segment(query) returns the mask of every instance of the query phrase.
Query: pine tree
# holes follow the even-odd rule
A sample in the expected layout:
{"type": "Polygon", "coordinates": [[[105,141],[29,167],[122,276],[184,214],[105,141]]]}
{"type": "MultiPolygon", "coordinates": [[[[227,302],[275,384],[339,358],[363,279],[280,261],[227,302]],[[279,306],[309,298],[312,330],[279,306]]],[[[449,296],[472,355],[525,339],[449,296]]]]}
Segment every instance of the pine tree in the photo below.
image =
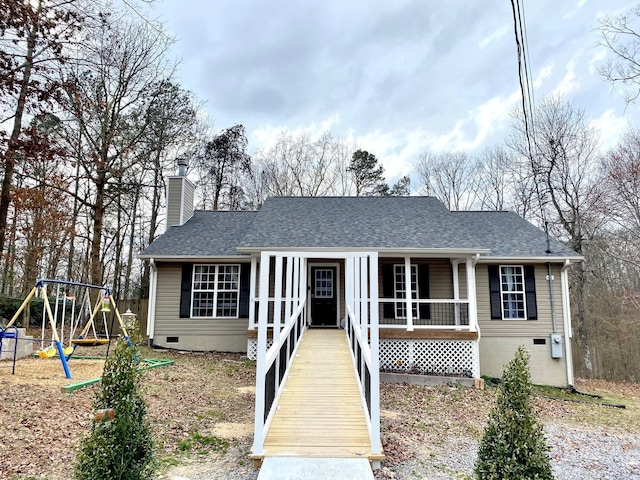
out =
{"type": "Polygon", "coordinates": [[[480,480],[493,479],[553,479],[548,447],[542,427],[538,422],[533,411],[532,394],[529,366],[529,354],[521,345],[516,352],[515,358],[506,365],[496,397],[481,443],[475,468],[475,473],[480,480]]]}
{"type": "Polygon", "coordinates": [[[106,361],[100,390],[96,393],[95,410],[112,409],[114,414],[112,419],[108,414],[102,419],[93,421],[90,434],[81,441],[80,450],[75,467],[75,477],[79,480],[97,480],[110,479],[133,480],[146,480],[154,477],[155,464],[154,459],[154,446],[146,406],[141,389],[141,373],[138,369],[136,349],[128,345],[123,339],[117,341],[113,354],[106,361]]]}

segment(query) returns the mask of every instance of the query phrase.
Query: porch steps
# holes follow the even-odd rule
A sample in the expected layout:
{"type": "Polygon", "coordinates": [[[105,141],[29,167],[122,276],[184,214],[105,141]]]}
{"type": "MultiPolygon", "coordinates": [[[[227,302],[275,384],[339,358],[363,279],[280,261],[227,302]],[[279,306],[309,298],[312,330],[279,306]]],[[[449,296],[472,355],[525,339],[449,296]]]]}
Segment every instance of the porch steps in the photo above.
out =
{"type": "MultiPolygon", "coordinates": [[[[344,330],[311,329],[305,331],[293,362],[275,413],[264,442],[264,459],[281,466],[295,460],[309,459],[300,466],[291,468],[307,468],[306,464],[323,465],[330,459],[336,465],[344,464],[334,462],[336,458],[359,460],[356,465],[369,465],[369,461],[381,460],[381,455],[372,455],[369,434],[347,338],[344,330]],[[312,457],[322,462],[310,462],[312,457]]],[[[351,478],[338,476],[318,478],[351,478]]],[[[344,463],[350,468],[351,462],[344,463]]]]}
{"type": "Polygon", "coordinates": [[[258,480],[375,480],[368,460],[364,458],[297,458],[269,457],[264,460],[258,476],[258,480]]]}

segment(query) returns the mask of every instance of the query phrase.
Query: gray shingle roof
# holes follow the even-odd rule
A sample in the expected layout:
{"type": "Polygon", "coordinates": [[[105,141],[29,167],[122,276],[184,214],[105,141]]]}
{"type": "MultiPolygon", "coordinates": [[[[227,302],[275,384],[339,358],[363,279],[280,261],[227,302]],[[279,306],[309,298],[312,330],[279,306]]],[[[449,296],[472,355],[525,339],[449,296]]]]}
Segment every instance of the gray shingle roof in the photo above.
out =
{"type": "Polygon", "coordinates": [[[239,246],[249,248],[416,248],[443,248],[455,246],[458,241],[455,229],[451,229],[452,215],[439,201],[431,197],[272,197],[265,202],[254,224],[239,246]]]}
{"type": "Polygon", "coordinates": [[[139,258],[180,257],[184,256],[193,257],[235,256],[241,255],[236,249],[241,239],[254,220],[258,212],[227,212],[195,211],[193,216],[183,225],[170,227],[167,231],[148,246],[144,251],[139,254],[139,258]]]}
{"type": "Polygon", "coordinates": [[[451,212],[459,221],[463,230],[474,237],[492,251],[487,256],[510,257],[580,257],[576,252],[570,249],[560,242],[552,238],[550,240],[551,254],[546,254],[547,246],[545,232],[513,212],[503,211],[464,211],[460,212],[451,212]]]}
{"type": "Polygon", "coordinates": [[[546,254],[546,237],[543,231],[511,212],[450,212],[435,197],[273,197],[266,201],[259,212],[198,212],[182,226],[171,228],[141,253],[140,258],[181,256],[202,257],[238,255],[237,247],[243,251],[269,249],[351,249],[356,248],[382,250],[389,249],[453,249],[490,250],[489,257],[580,257],[558,241],[552,240],[552,254],[546,254]]]}

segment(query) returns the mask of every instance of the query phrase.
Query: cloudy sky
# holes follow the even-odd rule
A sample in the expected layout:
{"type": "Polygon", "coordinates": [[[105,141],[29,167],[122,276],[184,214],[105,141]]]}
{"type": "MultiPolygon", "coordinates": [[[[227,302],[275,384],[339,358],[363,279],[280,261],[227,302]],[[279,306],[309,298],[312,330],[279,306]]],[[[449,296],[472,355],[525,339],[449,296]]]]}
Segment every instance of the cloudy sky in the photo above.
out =
{"type": "MultiPolygon", "coordinates": [[[[247,129],[252,153],[283,130],[316,133],[329,130],[334,136],[351,137],[358,147],[372,152],[383,162],[389,180],[410,172],[412,164],[422,152],[463,151],[474,153],[503,141],[510,131],[510,112],[520,99],[511,5],[509,0],[163,0],[154,9],[178,40],[173,51],[181,61],[179,76],[181,84],[199,97],[216,130],[241,122],[247,129]]],[[[530,63],[535,81],[534,93],[536,101],[552,93],[560,93],[586,112],[600,130],[605,145],[611,145],[628,125],[640,126],[637,105],[626,108],[621,94],[598,76],[597,67],[606,61],[606,51],[598,46],[597,17],[621,12],[638,2],[628,0],[521,0],[525,7],[530,63]]]]}

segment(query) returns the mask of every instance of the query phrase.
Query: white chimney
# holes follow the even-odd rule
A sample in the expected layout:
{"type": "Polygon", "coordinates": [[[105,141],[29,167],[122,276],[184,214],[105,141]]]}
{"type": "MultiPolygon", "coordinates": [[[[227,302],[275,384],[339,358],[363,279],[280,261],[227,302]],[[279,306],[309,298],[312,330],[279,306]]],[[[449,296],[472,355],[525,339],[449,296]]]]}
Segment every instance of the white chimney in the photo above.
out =
{"type": "Polygon", "coordinates": [[[194,208],[194,196],[195,188],[194,184],[189,181],[186,175],[188,164],[188,160],[182,156],[175,160],[178,167],[178,175],[168,177],[167,186],[166,213],[166,229],[175,225],[182,225],[193,216],[194,208]]]}

